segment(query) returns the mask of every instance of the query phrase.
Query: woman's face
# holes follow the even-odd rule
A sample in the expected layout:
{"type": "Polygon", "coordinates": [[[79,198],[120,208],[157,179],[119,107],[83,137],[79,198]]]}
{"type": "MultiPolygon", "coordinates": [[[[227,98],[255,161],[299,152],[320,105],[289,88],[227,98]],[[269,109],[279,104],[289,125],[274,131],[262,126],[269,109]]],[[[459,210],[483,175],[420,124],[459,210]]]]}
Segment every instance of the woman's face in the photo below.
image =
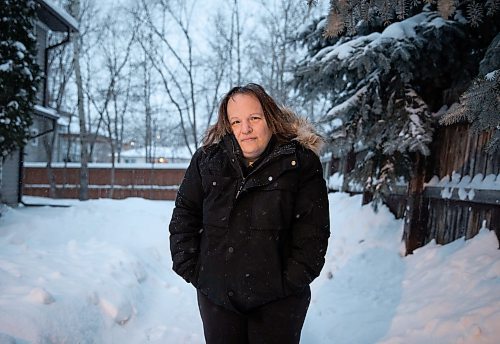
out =
{"type": "Polygon", "coordinates": [[[265,150],[272,136],[272,132],[268,126],[259,100],[254,96],[250,94],[236,94],[229,99],[227,107],[228,118],[231,125],[232,131],[236,138],[246,159],[251,162],[257,159],[265,150]]]}

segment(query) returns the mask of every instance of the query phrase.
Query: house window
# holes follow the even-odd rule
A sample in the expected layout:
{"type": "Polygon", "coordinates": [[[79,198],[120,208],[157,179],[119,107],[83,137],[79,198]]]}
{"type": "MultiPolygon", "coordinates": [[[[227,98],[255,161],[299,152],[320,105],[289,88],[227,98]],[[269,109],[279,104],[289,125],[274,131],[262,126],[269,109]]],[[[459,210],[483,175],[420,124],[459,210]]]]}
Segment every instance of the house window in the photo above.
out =
{"type": "Polygon", "coordinates": [[[37,128],[31,128],[30,131],[30,137],[32,137],[32,139],[30,141],[31,146],[37,147],[38,145],[38,138],[37,136],[39,132],[37,128]]]}

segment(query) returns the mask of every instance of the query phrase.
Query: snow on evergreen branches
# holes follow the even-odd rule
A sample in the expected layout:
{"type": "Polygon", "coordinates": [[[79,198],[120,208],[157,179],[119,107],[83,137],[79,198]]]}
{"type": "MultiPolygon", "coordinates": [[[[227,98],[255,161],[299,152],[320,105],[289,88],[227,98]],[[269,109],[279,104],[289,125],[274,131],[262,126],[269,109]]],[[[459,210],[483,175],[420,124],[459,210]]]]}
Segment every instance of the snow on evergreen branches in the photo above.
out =
{"type": "MultiPolygon", "coordinates": [[[[462,11],[466,12],[466,17],[470,25],[477,28],[483,20],[485,15],[492,16],[500,10],[500,0],[494,0],[481,1],[477,0],[357,0],[353,1],[339,0],[330,0],[330,9],[328,18],[328,22],[324,35],[328,37],[338,36],[345,32],[352,36],[357,32],[356,25],[362,20],[366,20],[370,21],[373,16],[367,16],[367,8],[371,8],[381,19],[385,26],[394,21],[399,21],[410,16],[415,12],[421,10],[423,6],[430,6],[429,8],[438,11],[443,18],[447,19],[452,17],[462,11]]],[[[310,6],[314,5],[317,1],[307,1],[310,6]]]]}
{"type": "Polygon", "coordinates": [[[453,104],[440,120],[440,124],[448,125],[464,121],[467,121],[472,124],[471,129],[477,132],[486,131],[493,131],[492,137],[486,146],[486,151],[491,153],[500,151],[500,45],[500,32],[493,40],[485,54],[480,66],[480,71],[479,76],[474,79],[471,85],[460,97],[459,102],[453,104]]]}
{"type": "Polygon", "coordinates": [[[482,77],[476,78],[471,86],[461,95],[459,103],[454,103],[440,121],[441,124],[448,125],[460,122],[465,120],[472,123],[471,129],[477,132],[493,130],[493,135],[486,147],[486,152],[494,152],[500,150],[500,68],[482,77]]]}
{"type": "MultiPolygon", "coordinates": [[[[314,36],[309,33],[306,42],[309,48],[309,54],[297,68],[295,75],[296,86],[306,98],[313,98],[325,94],[332,100],[332,107],[320,121],[331,143],[330,147],[335,156],[342,156],[352,150],[364,156],[350,175],[345,177],[348,182],[364,185],[365,190],[373,192],[376,200],[383,198],[383,193],[392,190],[396,182],[408,179],[412,171],[411,154],[429,155],[434,125],[434,121],[426,102],[420,93],[422,80],[440,78],[440,73],[451,74],[458,61],[448,56],[454,53],[454,42],[464,36],[461,24],[453,20],[446,20],[435,11],[425,10],[400,22],[393,23],[380,32],[374,28],[366,27],[362,35],[338,37],[318,50],[321,44],[313,40],[314,36]],[[438,66],[445,58],[449,63],[448,70],[438,66]],[[334,121],[343,125],[330,125],[334,121]]],[[[321,28],[319,22],[313,24],[317,33],[321,28]]]]}
{"type": "MultiPolygon", "coordinates": [[[[319,121],[330,142],[330,151],[337,157],[344,157],[355,152],[357,157],[355,169],[343,178],[347,185],[364,185],[364,190],[373,192],[374,200],[380,199],[398,183],[412,176],[416,155],[429,155],[437,109],[449,107],[467,87],[477,73],[477,67],[489,43],[498,30],[498,0],[489,0],[485,2],[456,0],[358,0],[354,1],[330,1],[330,16],[312,20],[309,25],[304,25],[297,38],[306,48],[304,59],[296,66],[293,83],[305,101],[327,98],[332,107],[319,121]],[[335,24],[331,24],[332,13],[336,13],[335,24]]],[[[483,73],[476,88],[471,87],[459,104],[453,106],[454,117],[447,117],[450,121],[462,119],[472,120],[477,128],[496,128],[490,147],[500,144],[498,114],[487,109],[499,108],[498,97],[491,94],[498,91],[498,74],[483,73]],[[478,114],[474,108],[480,106],[487,117],[478,114]]],[[[500,57],[488,57],[482,65],[493,66],[500,57]]]]}
{"type": "Polygon", "coordinates": [[[392,123],[394,124],[388,134],[390,139],[383,143],[383,153],[387,155],[393,155],[396,150],[403,154],[406,152],[418,152],[427,157],[430,153],[428,146],[432,141],[432,137],[433,129],[431,125],[432,121],[426,104],[413,89],[407,86],[405,89],[405,98],[397,100],[400,104],[400,108],[397,112],[397,118],[392,123]]]}
{"type": "MultiPolygon", "coordinates": [[[[431,128],[427,123],[431,120],[424,102],[410,84],[414,76],[414,59],[420,55],[421,46],[426,43],[425,36],[429,31],[444,30],[446,26],[456,25],[452,22],[446,22],[434,12],[424,12],[401,22],[392,24],[381,33],[375,32],[350,39],[340,39],[332,46],[326,47],[318,52],[299,67],[296,74],[304,80],[301,84],[306,90],[315,87],[318,75],[334,82],[333,86],[334,106],[322,120],[327,123],[337,116],[346,123],[353,123],[348,131],[353,141],[366,141],[379,126],[379,121],[393,120],[401,122],[400,129],[410,130],[410,127],[431,128]],[[411,121],[410,114],[421,117],[420,121],[411,121]],[[442,21],[441,25],[436,25],[435,19],[442,21]],[[399,86],[403,92],[395,93],[399,86]]],[[[383,142],[391,153],[392,142],[408,152],[419,151],[426,155],[428,151],[427,144],[431,141],[430,136],[421,133],[413,135],[409,130],[410,135],[404,140],[405,144],[401,145],[401,138],[391,138],[390,134],[373,140],[378,143],[383,142]]],[[[347,146],[353,142],[345,142],[347,146]]]]}
{"type": "Polygon", "coordinates": [[[32,122],[31,116],[37,92],[37,84],[40,79],[39,74],[39,67],[36,63],[36,39],[34,35],[35,2],[28,0],[10,1],[0,0],[0,6],[3,12],[0,18],[0,90],[0,147],[0,156],[4,157],[15,149],[25,145],[29,136],[29,127],[32,122]]]}

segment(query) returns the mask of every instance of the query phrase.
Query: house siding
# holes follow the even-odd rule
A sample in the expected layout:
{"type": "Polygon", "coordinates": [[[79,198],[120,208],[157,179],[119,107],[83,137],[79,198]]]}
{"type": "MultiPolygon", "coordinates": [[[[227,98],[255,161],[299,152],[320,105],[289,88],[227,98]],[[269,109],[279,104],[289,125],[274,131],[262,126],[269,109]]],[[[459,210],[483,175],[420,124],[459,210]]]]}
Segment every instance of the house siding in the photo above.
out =
{"type": "MultiPolygon", "coordinates": [[[[37,162],[46,162],[48,159],[46,150],[45,146],[45,142],[51,143],[53,132],[50,132],[42,136],[32,139],[30,139],[24,149],[25,153],[25,157],[24,161],[37,162]]],[[[36,135],[52,129],[52,121],[44,118],[34,114],[33,119],[33,124],[30,128],[31,135],[34,136],[36,135]]],[[[57,143],[53,146],[57,147],[57,143]]]]}
{"type": "Polygon", "coordinates": [[[20,151],[16,150],[5,158],[3,161],[1,171],[1,202],[8,205],[13,206],[17,206],[19,198],[19,182],[20,178],[19,171],[20,173],[19,166],[20,151]]]}

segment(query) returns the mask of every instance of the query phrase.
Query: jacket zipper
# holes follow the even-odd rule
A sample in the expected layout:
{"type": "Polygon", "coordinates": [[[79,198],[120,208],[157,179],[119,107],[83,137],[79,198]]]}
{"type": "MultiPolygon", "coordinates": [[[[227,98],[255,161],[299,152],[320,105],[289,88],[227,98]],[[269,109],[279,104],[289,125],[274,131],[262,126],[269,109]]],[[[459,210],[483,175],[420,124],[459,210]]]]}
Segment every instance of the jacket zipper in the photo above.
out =
{"type": "Polygon", "coordinates": [[[235,199],[237,199],[243,190],[245,184],[247,179],[257,172],[257,171],[261,169],[268,164],[270,164],[268,163],[274,159],[266,159],[253,170],[245,177],[243,177],[243,172],[238,163],[238,169],[242,178],[242,181],[241,181],[236,194],[235,199]]]}
{"type": "Polygon", "coordinates": [[[237,191],[235,199],[237,199],[241,192],[243,188],[246,181],[246,178],[243,178],[237,191]]]}
{"type": "MultiPolygon", "coordinates": [[[[237,199],[243,190],[243,188],[247,179],[252,175],[269,163],[269,162],[273,160],[274,159],[269,159],[269,157],[267,157],[262,163],[253,170],[245,177],[243,176],[243,172],[238,162],[236,164],[238,167],[239,172],[242,178],[242,181],[241,181],[235,197],[235,199],[237,199]]],[[[236,154],[234,144],[233,145],[233,156],[237,155],[236,154]]],[[[237,159],[236,157],[233,159],[237,159]]]]}

